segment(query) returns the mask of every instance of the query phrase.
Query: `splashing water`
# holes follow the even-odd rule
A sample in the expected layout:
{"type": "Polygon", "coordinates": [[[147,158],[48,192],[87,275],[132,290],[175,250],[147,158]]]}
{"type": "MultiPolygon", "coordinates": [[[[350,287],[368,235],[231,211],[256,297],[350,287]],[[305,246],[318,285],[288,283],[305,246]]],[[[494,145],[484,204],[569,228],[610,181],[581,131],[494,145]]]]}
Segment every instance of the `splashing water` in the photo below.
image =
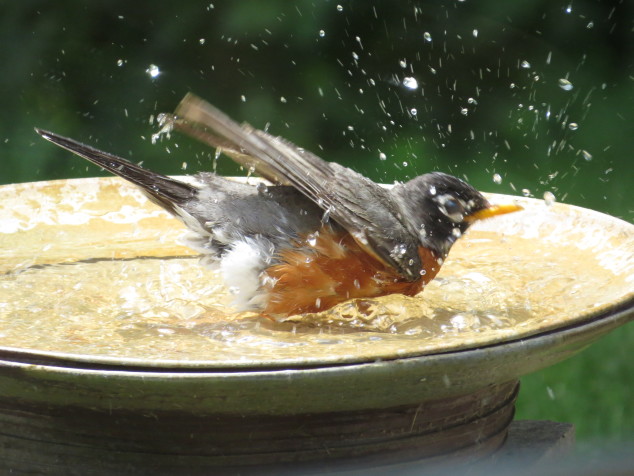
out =
{"type": "Polygon", "coordinates": [[[483,345],[563,325],[570,319],[606,305],[631,290],[631,265],[617,249],[597,251],[619,234],[602,225],[580,224],[535,200],[520,219],[500,217],[497,228],[492,220],[475,227],[457,242],[439,274],[420,295],[411,298],[400,295],[348,301],[322,313],[292,317],[276,322],[249,313],[235,314],[231,307],[231,294],[221,282],[219,273],[197,264],[196,254],[174,243],[183,231],[179,224],[151,205],[138,190],[114,178],[71,181],[65,187],[68,202],[80,207],[70,216],[56,194],[53,201],[42,191],[30,201],[20,199],[15,187],[1,197],[0,211],[9,216],[53,217],[56,224],[22,224],[16,233],[0,233],[1,249],[13,251],[3,259],[0,280],[0,319],[1,345],[102,356],[156,359],[231,361],[245,363],[267,361],[339,359],[351,357],[434,352],[483,345]],[[30,214],[24,206],[35,206],[46,213],[30,214]],[[85,217],[81,212],[84,202],[91,204],[85,217]],[[42,241],[51,245],[43,251],[42,241]]]}
{"type": "Polygon", "coordinates": [[[151,77],[149,78],[156,79],[161,73],[161,72],[158,66],[154,64],[151,64],[146,70],[145,72],[151,77]]]}
{"type": "Polygon", "coordinates": [[[174,126],[174,115],[162,113],[157,116],[157,120],[160,127],[159,131],[151,135],[151,143],[155,144],[165,135],[169,140],[169,138],[174,126]]]}
{"type": "Polygon", "coordinates": [[[567,91],[571,91],[573,88],[574,87],[572,83],[568,80],[564,78],[560,78],[558,81],[559,87],[564,90],[567,91]]]}
{"type": "Polygon", "coordinates": [[[413,77],[405,77],[402,82],[403,86],[408,89],[413,90],[417,89],[418,87],[418,81],[413,77]]]}

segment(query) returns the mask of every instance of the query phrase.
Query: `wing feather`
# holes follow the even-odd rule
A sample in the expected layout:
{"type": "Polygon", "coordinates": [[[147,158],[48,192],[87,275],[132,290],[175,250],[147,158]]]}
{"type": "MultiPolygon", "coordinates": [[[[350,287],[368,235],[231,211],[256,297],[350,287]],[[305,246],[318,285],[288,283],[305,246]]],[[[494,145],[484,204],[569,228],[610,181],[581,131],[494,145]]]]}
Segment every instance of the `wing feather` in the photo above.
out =
{"type": "Polygon", "coordinates": [[[220,149],[234,160],[249,169],[256,171],[265,178],[274,183],[293,186],[312,200],[350,233],[360,246],[381,261],[393,267],[408,280],[418,279],[422,265],[418,254],[416,237],[407,229],[398,205],[388,191],[357,172],[336,163],[327,162],[311,152],[303,150],[285,139],[271,135],[246,124],[238,124],[212,105],[190,93],[181,102],[175,112],[174,128],[220,149]]]}

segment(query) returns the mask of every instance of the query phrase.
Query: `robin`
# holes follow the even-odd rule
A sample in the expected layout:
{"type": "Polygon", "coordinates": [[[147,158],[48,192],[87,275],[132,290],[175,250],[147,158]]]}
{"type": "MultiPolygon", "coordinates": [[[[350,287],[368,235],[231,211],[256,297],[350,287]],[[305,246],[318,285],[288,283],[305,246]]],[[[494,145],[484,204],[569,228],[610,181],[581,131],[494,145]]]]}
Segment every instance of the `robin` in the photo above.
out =
{"type": "Polygon", "coordinates": [[[44,138],[139,186],[149,199],[182,221],[191,231],[187,244],[202,253],[204,262],[217,264],[239,310],[257,310],[269,317],[323,311],[345,300],[399,293],[411,296],[420,292],[438,273],[452,246],[474,221],[520,210],[516,204],[493,205],[473,187],[456,177],[440,172],[427,173],[388,189],[344,166],[326,161],[286,140],[245,124],[241,125],[193,94],[188,94],[180,103],[174,115],[161,115],[163,125],[184,132],[209,144],[269,181],[271,185],[238,183],[212,173],[200,173],[185,181],[153,172],[122,158],[47,131],[35,129],[44,138]]]}

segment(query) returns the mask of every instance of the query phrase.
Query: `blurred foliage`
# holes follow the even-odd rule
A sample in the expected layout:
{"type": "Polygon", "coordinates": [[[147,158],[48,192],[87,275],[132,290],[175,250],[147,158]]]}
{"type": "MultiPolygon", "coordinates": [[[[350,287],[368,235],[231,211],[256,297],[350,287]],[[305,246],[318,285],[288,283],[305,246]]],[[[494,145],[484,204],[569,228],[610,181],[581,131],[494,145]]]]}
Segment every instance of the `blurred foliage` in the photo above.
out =
{"type": "MultiPolygon", "coordinates": [[[[33,126],[64,134],[138,161],[158,171],[171,174],[211,169],[214,152],[179,135],[152,145],[156,114],[172,110],[187,91],[194,91],[234,117],[283,136],[329,160],[345,163],[379,181],[403,180],[436,168],[468,178],[477,188],[503,193],[529,193],[538,197],[550,190],[559,200],[603,211],[630,221],[634,220],[632,151],[634,131],[633,3],[625,1],[590,0],[458,1],[394,2],[389,0],[294,2],[278,0],[159,2],[21,0],[0,5],[3,74],[0,78],[2,104],[0,148],[0,183],[99,175],[103,172],[36,137],[33,126]],[[146,72],[153,63],[161,69],[156,79],[146,72]],[[407,77],[417,79],[415,90],[403,86],[407,77]],[[504,177],[501,185],[491,181],[494,172],[504,177]],[[572,90],[562,89],[560,79],[571,81],[572,90]]],[[[632,326],[603,340],[581,356],[527,378],[519,403],[519,416],[575,422],[582,437],[609,436],[624,438],[634,436],[633,365],[626,351],[634,342],[632,326]]],[[[217,170],[225,175],[241,173],[229,160],[221,159],[217,170]]]]}
{"type": "Polygon", "coordinates": [[[634,442],[634,408],[633,401],[634,365],[631,358],[631,346],[634,341],[634,326],[630,324],[605,337],[576,357],[526,377],[522,379],[516,417],[522,419],[547,419],[575,424],[577,435],[582,444],[589,441],[601,448],[622,441],[634,442]]]}

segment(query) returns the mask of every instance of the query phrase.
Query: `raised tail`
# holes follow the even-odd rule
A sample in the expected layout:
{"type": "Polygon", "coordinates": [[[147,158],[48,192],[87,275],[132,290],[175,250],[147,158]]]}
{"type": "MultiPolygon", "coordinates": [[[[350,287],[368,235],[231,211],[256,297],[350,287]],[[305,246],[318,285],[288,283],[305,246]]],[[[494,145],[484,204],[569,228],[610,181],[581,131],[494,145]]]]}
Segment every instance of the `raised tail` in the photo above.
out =
{"type": "Polygon", "coordinates": [[[86,145],[72,139],[61,136],[54,133],[36,128],[36,132],[45,139],[123,178],[140,187],[151,200],[171,213],[178,214],[175,205],[181,206],[194,198],[197,192],[195,187],[184,182],[153,172],[122,158],[86,145]]]}

